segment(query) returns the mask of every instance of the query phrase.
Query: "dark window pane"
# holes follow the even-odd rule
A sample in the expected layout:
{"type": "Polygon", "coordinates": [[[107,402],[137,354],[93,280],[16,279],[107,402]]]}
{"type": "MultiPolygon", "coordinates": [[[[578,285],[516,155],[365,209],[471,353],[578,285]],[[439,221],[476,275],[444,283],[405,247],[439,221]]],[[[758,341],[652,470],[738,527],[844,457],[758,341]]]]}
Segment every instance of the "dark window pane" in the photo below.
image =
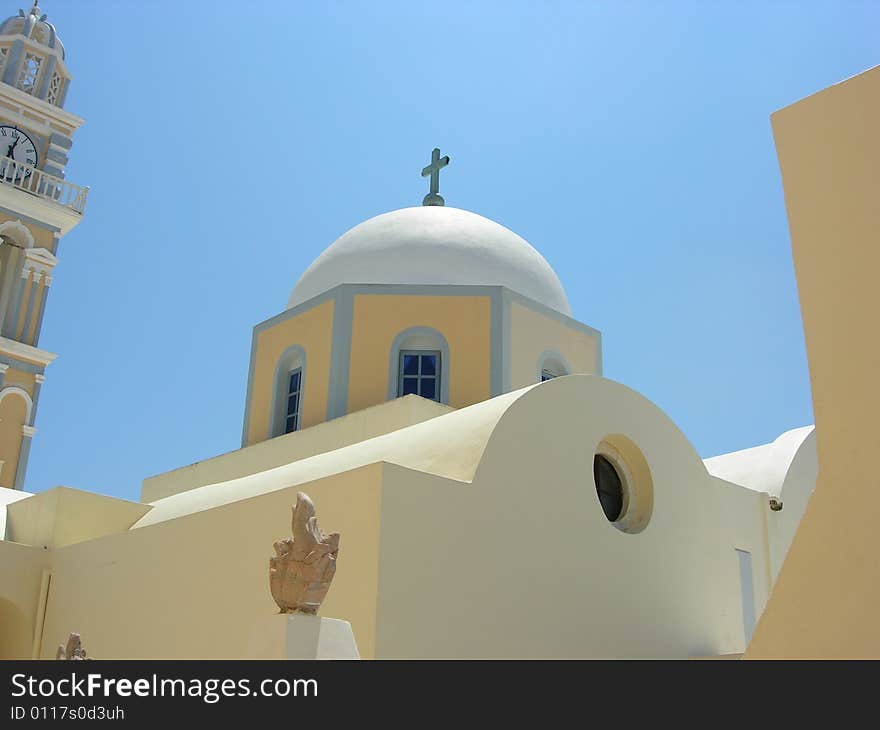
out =
{"type": "Polygon", "coordinates": [[[298,422],[298,418],[295,414],[287,419],[286,424],[285,433],[289,433],[297,430],[298,422]]]}
{"type": "Polygon", "coordinates": [[[290,374],[289,393],[293,393],[299,391],[300,388],[301,372],[300,370],[296,370],[290,374]]]}
{"type": "Polygon", "coordinates": [[[294,394],[289,397],[288,400],[287,415],[290,416],[296,415],[298,411],[299,399],[299,394],[294,394]]]}
{"type": "Polygon", "coordinates": [[[612,462],[604,456],[597,454],[594,458],[594,477],[598,496],[603,510],[607,519],[612,522],[616,521],[620,516],[623,504],[622,482],[618,473],[612,462]]]}
{"type": "Polygon", "coordinates": [[[418,363],[419,357],[416,355],[403,355],[403,373],[406,375],[418,375],[418,363]]]}
{"type": "Polygon", "coordinates": [[[430,399],[435,399],[435,378],[422,378],[420,384],[420,396],[430,399]]]}
{"type": "Polygon", "coordinates": [[[431,376],[436,375],[436,355],[423,355],[421,358],[421,375],[429,375],[431,376]]]}
{"type": "Polygon", "coordinates": [[[403,387],[401,395],[413,394],[417,394],[418,378],[403,378],[403,387]]]}

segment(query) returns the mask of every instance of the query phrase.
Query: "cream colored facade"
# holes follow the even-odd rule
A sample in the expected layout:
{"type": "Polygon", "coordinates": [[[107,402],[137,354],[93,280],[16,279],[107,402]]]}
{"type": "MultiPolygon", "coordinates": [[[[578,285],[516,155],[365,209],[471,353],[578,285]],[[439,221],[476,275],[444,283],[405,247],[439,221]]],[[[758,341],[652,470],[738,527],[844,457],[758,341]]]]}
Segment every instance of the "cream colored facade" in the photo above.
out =
{"type": "Polygon", "coordinates": [[[783,183],[805,332],[816,421],[819,473],[818,485],[780,573],[779,581],[746,655],[751,658],[804,657],[880,657],[878,556],[880,552],[875,520],[880,504],[876,473],[877,431],[875,414],[880,401],[876,386],[880,347],[873,333],[878,303],[875,276],[880,260],[877,244],[880,216],[880,67],[875,67],[775,113],[772,119],[783,183]]]}
{"type": "Polygon", "coordinates": [[[278,635],[268,583],[268,561],[274,541],[290,533],[290,511],[300,489],[312,496],[324,527],[343,534],[339,566],[322,614],[350,622],[362,657],[693,657],[741,655],[760,615],[816,477],[810,439],[786,435],[762,463],[737,453],[705,464],[667,416],[636,392],[601,376],[601,335],[570,317],[561,284],[534,248],[508,230],[466,211],[403,209],[362,224],[330,247],[329,264],[311,267],[297,285],[289,308],[254,329],[241,449],[145,480],[140,504],[61,487],[32,496],[13,491],[3,504],[0,558],[11,588],[0,590],[2,656],[49,658],[70,631],[79,631],[94,657],[259,657],[278,635]],[[416,251],[414,269],[398,268],[387,283],[356,281],[391,219],[398,244],[416,251]],[[436,398],[400,394],[404,353],[435,357],[436,398]],[[418,280],[426,267],[438,266],[462,240],[479,249],[484,271],[446,269],[447,284],[418,280]],[[620,480],[620,513],[610,516],[600,501],[595,470],[600,454],[620,480]],[[298,402],[298,427],[282,433],[291,403],[298,402]],[[771,511],[769,498],[783,495],[789,507],[771,511]],[[299,373],[297,401],[290,401],[291,373],[299,373]],[[527,272],[532,265],[542,272],[534,282],[527,272]]]}
{"type": "MultiPolygon", "coordinates": [[[[254,327],[240,450],[144,479],[140,503],[61,486],[34,496],[18,489],[0,490],[0,658],[50,658],[72,630],[80,633],[90,655],[102,658],[253,658],[278,655],[267,569],[274,541],[290,534],[291,509],[299,490],[312,496],[323,529],[342,533],[338,570],[321,614],[350,622],[363,658],[553,658],[779,656],[876,656],[873,511],[871,375],[877,358],[869,335],[873,234],[880,229],[875,131],[880,125],[880,73],[875,69],[773,115],[804,312],[818,426],[787,431],[772,443],[702,461],[680,429],[654,404],[628,387],[603,377],[601,333],[573,318],[562,285],[544,257],[511,230],[474,213],[438,205],[379,214],[342,235],[302,274],[283,311],[254,327]],[[431,396],[402,395],[406,353],[431,357],[431,396]],[[608,506],[609,472],[618,480],[619,509],[608,506]]],[[[19,486],[44,369],[54,357],[36,343],[58,240],[83,211],[0,179],[0,253],[22,264],[22,286],[0,290],[0,307],[14,337],[0,336],[0,485],[19,486]]],[[[81,121],[9,83],[0,84],[0,116],[29,104],[50,128],[47,151],[81,121]]],[[[0,46],[30,48],[49,32],[32,25],[0,24],[0,46]]]]}
{"type": "MultiPolygon", "coordinates": [[[[412,395],[362,412],[393,427],[409,417],[412,424],[329,451],[309,449],[280,467],[265,441],[224,457],[250,463],[243,477],[202,486],[183,484],[184,490],[142,505],[61,488],[8,504],[4,563],[18,565],[17,592],[3,595],[4,613],[18,617],[15,633],[33,638],[35,616],[44,615],[36,654],[48,658],[72,627],[89,639],[89,652],[101,657],[247,657],[273,608],[266,571],[272,542],[289,531],[290,508],[299,489],[312,495],[323,526],[343,534],[340,564],[322,614],[351,621],[362,657],[685,657],[741,653],[746,643],[739,550],[750,555],[752,615],[759,613],[769,593],[774,569],[768,525],[786,513],[769,511],[768,495],[712,477],[682,434],[662,412],[635,392],[599,376],[575,375],[532,386],[458,410],[448,410],[412,395]],[[592,480],[593,453],[606,441],[617,442],[622,434],[637,448],[647,469],[630,471],[634,512],[647,500],[650,506],[645,529],[628,533],[605,519],[592,480]],[[554,622],[544,621],[544,606],[553,606],[554,622]]],[[[336,438],[360,426],[356,413],[320,427],[339,429],[336,438]]],[[[309,429],[278,438],[294,454],[296,440],[310,437],[309,429]]]]}
{"type": "MultiPolygon", "coordinates": [[[[267,570],[272,543],[289,533],[290,511],[300,489],[312,496],[323,526],[343,534],[340,564],[322,614],[350,622],[362,657],[668,657],[723,656],[743,653],[815,478],[803,443],[743,472],[741,454],[705,465],[672,421],[642,396],[601,376],[601,335],[559,310],[567,305],[552,281],[534,292],[548,304],[499,284],[364,284],[342,280],[254,328],[242,449],[144,480],[141,504],[63,488],[16,499],[5,506],[5,552],[15,569],[16,589],[0,594],[9,635],[1,639],[6,656],[50,657],[70,630],[81,632],[93,657],[259,657],[276,636],[267,570]],[[437,399],[398,394],[400,354],[416,349],[439,356],[437,399]],[[594,468],[597,453],[611,460],[622,481],[622,513],[609,522],[598,497],[594,468]],[[275,436],[290,370],[302,371],[301,428],[275,436]],[[769,498],[784,494],[794,507],[771,512],[769,498]],[[542,619],[552,606],[554,622],[542,619]]],[[[456,236],[470,225],[495,235],[496,229],[451,211],[456,236]]],[[[503,234],[494,256],[513,256],[524,243],[503,234]]],[[[444,212],[430,212],[430,222],[442,224],[444,212]]],[[[516,263],[507,280],[518,287],[516,263]]]]}

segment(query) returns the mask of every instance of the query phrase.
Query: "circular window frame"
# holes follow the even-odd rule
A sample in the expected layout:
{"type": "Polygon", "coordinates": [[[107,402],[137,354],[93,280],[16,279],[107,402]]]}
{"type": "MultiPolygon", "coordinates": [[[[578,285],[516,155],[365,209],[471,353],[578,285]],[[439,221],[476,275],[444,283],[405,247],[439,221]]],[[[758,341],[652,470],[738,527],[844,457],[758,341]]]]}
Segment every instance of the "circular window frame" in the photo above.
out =
{"type": "Polygon", "coordinates": [[[600,501],[594,472],[593,485],[596,498],[603,515],[610,524],[622,532],[633,534],[638,533],[645,529],[650,521],[653,510],[653,484],[649,467],[642,452],[632,440],[620,433],[603,438],[594,450],[594,456],[602,456],[610,462],[621,482],[622,504],[620,513],[616,520],[608,520],[600,501]]]}

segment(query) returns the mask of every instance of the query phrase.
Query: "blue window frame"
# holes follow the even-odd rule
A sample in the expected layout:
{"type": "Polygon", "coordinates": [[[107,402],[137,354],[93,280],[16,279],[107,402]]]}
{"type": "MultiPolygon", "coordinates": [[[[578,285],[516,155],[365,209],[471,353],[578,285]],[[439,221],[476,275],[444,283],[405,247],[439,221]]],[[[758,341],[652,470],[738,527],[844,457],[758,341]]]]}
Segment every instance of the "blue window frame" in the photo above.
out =
{"type": "Polygon", "coordinates": [[[284,433],[288,433],[298,430],[300,415],[300,408],[302,392],[302,368],[298,368],[289,372],[287,403],[285,426],[284,433]]]}
{"type": "Polygon", "coordinates": [[[436,401],[440,402],[441,366],[440,351],[423,351],[405,350],[400,352],[398,387],[398,396],[413,394],[436,401]]]}

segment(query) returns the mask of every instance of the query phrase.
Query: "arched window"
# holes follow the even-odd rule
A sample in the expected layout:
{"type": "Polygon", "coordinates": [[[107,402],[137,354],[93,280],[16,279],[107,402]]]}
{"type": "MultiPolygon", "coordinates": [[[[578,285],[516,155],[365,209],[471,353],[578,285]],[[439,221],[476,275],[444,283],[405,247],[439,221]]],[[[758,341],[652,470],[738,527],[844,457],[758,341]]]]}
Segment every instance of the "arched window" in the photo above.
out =
{"type": "Polygon", "coordinates": [[[14,444],[21,442],[22,435],[27,433],[26,429],[32,425],[33,403],[30,394],[19,386],[6,386],[0,392],[0,442],[3,446],[3,452],[0,456],[0,489],[5,488],[22,489],[25,472],[24,463],[27,457],[27,450],[18,451],[18,459],[14,457],[14,444]]]}
{"type": "Polygon", "coordinates": [[[302,367],[290,370],[288,378],[287,399],[285,406],[284,431],[286,433],[298,430],[301,411],[300,407],[302,392],[302,367]]]}
{"type": "Polygon", "coordinates": [[[0,335],[13,337],[18,313],[17,304],[24,285],[21,275],[25,259],[25,251],[34,247],[34,239],[29,230],[19,221],[8,221],[0,224],[0,335]]]}
{"type": "Polygon", "coordinates": [[[13,395],[17,396],[23,400],[25,405],[25,411],[23,424],[30,424],[31,420],[31,415],[33,408],[33,402],[29,393],[21,387],[15,386],[7,386],[0,390],[0,404],[8,396],[13,395]]]}
{"type": "Polygon", "coordinates": [[[449,349],[446,340],[439,331],[428,327],[414,327],[406,330],[397,335],[392,344],[390,355],[389,374],[389,399],[413,394],[443,403],[449,403],[448,387],[450,366],[449,349]]]}
{"type": "Polygon", "coordinates": [[[570,374],[572,371],[565,358],[557,352],[553,351],[546,351],[538,358],[537,377],[537,382],[543,382],[558,377],[570,374]]]}
{"type": "Polygon", "coordinates": [[[299,430],[302,425],[302,415],[306,369],[306,352],[300,345],[293,345],[283,352],[277,363],[273,385],[272,410],[270,417],[270,436],[273,437],[299,430]]]}

